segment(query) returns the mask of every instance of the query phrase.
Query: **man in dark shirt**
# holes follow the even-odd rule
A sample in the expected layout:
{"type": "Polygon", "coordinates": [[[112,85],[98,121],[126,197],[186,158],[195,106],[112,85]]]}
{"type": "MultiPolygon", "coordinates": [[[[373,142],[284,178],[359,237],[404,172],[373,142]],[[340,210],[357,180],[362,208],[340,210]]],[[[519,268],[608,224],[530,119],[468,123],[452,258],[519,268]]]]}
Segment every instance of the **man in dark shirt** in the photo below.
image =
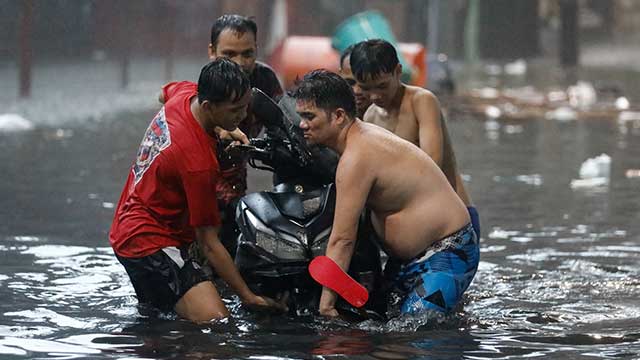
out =
{"type": "MultiPolygon", "coordinates": [[[[212,26],[211,35],[211,41],[208,47],[209,60],[213,60],[221,57],[227,58],[240,65],[249,78],[251,86],[260,89],[267,95],[277,101],[283,95],[283,90],[275,73],[269,66],[256,60],[257,54],[257,24],[250,18],[233,14],[229,14],[219,17],[212,26]]],[[[237,228],[234,221],[235,207],[237,200],[245,194],[247,186],[247,176],[246,163],[244,159],[221,154],[220,162],[222,177],[217,186],[218,201],[222,216],[223,227],[221,231],[221,237],[231,254],[235,254],[235,240],[237,236],[237,228]]],[[[249,138],[256,137],[262,129],[263,125],[261,121],[249,112],[238,127],[249,138]]],[[[225,131],[219,128],[219,133],[225,131]]],[[[218,134],[225,138],[224,134],[218,134]]]]}
{"type": "Polygon", "coordinates": [[[371,101],[364,95],[355,78],[351,69],[350,61],[350,57],[353,50],[355,43],[343,51],[340,57],[339,71],[339,75],[349,83],[354,93],[356,101],[357,113],[356,111],[357,118],[362,119],[364,118],[364,114],[371,104],[371,101]]]}

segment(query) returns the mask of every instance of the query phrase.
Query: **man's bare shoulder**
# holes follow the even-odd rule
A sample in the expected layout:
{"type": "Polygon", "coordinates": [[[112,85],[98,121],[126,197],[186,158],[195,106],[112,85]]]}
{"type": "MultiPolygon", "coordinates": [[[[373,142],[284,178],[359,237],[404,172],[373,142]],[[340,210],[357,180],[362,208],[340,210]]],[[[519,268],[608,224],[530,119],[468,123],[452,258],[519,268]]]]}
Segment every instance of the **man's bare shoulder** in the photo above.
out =
{"type": "Polygon", "coordinates": [[[351,132],[344,152],[341,156],[341,160],[344,158],[357,161],[363,160],[368,157],[372,152],[380,138],[386,130],[374,124],[358,121],[350,131],[351,132]]]}
{"type": "Polygon", "coordinates": [[[425,122],[430,123],[433,121],[439,123],[441,109],[440,104],[436,96],[429,90],[420,87],[410,86],[411,96],[411,107],[418,123],[423,123],[425,122]]]}
{"type": "Polygon", "coordinates": [[[349,178],[354,179],[366,172],[369,162],[368,153],[365,148],[367,145],[357,141],[351,141],[349,145],[345,149],[345,151],[341,154],[336,171],[336,179],[342,179],[349,178]]]}
{"type": "Polygon", "coordinates": [[[387,114],[385,110],[378,106],[374,104],[371,104],[363,116],[362,120],[369,123],[375,123],[379,118],[384,116],[387,114]]]}
{"type": "Polygon", "coordinates": [[[428,105],[435,106],[439,108],[439,102],[436,96],[430,91],[424,88],[410,85],[406,85],[407,88],[407,92],[411,99],[413,104],[417,104],[418,103],[423,105],[427,104],[428,105]]]}

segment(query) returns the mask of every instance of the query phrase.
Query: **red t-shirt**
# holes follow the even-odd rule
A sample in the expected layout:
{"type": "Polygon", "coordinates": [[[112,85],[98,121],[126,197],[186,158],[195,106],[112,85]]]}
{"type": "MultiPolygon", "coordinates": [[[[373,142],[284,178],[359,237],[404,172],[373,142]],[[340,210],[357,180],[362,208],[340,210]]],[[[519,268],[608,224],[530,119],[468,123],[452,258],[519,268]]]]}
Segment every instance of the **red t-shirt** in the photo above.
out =
{"type": "Polygon", "coordinates": [[[185,245],[192,242],[195,237],[194,228],[202,226],[220,226],[220,217],[216,199],[216,185],[220,174],[215,152],[217,140],[207,134],[194,117],[190,109],[191,100],[197,93],[197,85],[190,82],[167,83],[163,88],[165,105],[151,122],[146,131],[138,151],[137,157],[129,175],[118,204],[110,232],[110,242],[116,254],[123,257],[138,258],[152,254],[165,247],[185,245]]]}

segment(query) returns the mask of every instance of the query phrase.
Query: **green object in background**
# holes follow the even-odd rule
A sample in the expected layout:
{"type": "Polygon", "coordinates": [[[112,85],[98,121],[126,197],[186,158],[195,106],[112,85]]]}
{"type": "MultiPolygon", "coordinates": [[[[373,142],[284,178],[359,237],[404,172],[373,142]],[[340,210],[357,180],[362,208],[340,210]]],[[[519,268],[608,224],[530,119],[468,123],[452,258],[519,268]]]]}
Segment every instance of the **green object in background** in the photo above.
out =
{"type": "Polygon", "coordinates": [[[410,82],[413,70],[399,50],[397,44],[397,42],[385,17],[379,11],[366,11],[354,15],[348,18],[338,26],[332,38],[332,45],[340,54],[348,47],[353,44],[366,40],[379,38],[390,42],[396,49],[399,60],[402,66],[402,73],[401,80],[406,83],[410,82]]]}
{"type": "Polygon", "coordinates": [[[479,7],[480,5],[478,0],[470,0],[468,4],[467,16],[465,20],[464,39],[464,47],[465,59],[468,64],[473,64],[477,62],[479,58],[479,51],[478,47],[479,39],[479,7]]]}

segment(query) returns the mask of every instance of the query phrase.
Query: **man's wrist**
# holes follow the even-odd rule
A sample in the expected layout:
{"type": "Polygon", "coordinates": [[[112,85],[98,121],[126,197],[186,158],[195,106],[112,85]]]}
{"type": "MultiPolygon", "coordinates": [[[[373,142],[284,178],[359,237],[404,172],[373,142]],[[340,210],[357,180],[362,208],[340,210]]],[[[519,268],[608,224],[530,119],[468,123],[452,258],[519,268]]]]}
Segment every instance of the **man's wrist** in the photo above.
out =
{"type": "Polygon", "coordinates": [[[335,301],[321,301],[323,300],[322,298],[319,305],[319,309],[320,313],[322,313],[330,311],[335,309],[335,301]]]}
{"type": "Polygon", "coordinates": [[[240,296],[241,302],[244,304],[253,304],[257,303],[257,298],[259,297],[252,292],[248,292],[248,293],[241,295],[240,296]]]}

